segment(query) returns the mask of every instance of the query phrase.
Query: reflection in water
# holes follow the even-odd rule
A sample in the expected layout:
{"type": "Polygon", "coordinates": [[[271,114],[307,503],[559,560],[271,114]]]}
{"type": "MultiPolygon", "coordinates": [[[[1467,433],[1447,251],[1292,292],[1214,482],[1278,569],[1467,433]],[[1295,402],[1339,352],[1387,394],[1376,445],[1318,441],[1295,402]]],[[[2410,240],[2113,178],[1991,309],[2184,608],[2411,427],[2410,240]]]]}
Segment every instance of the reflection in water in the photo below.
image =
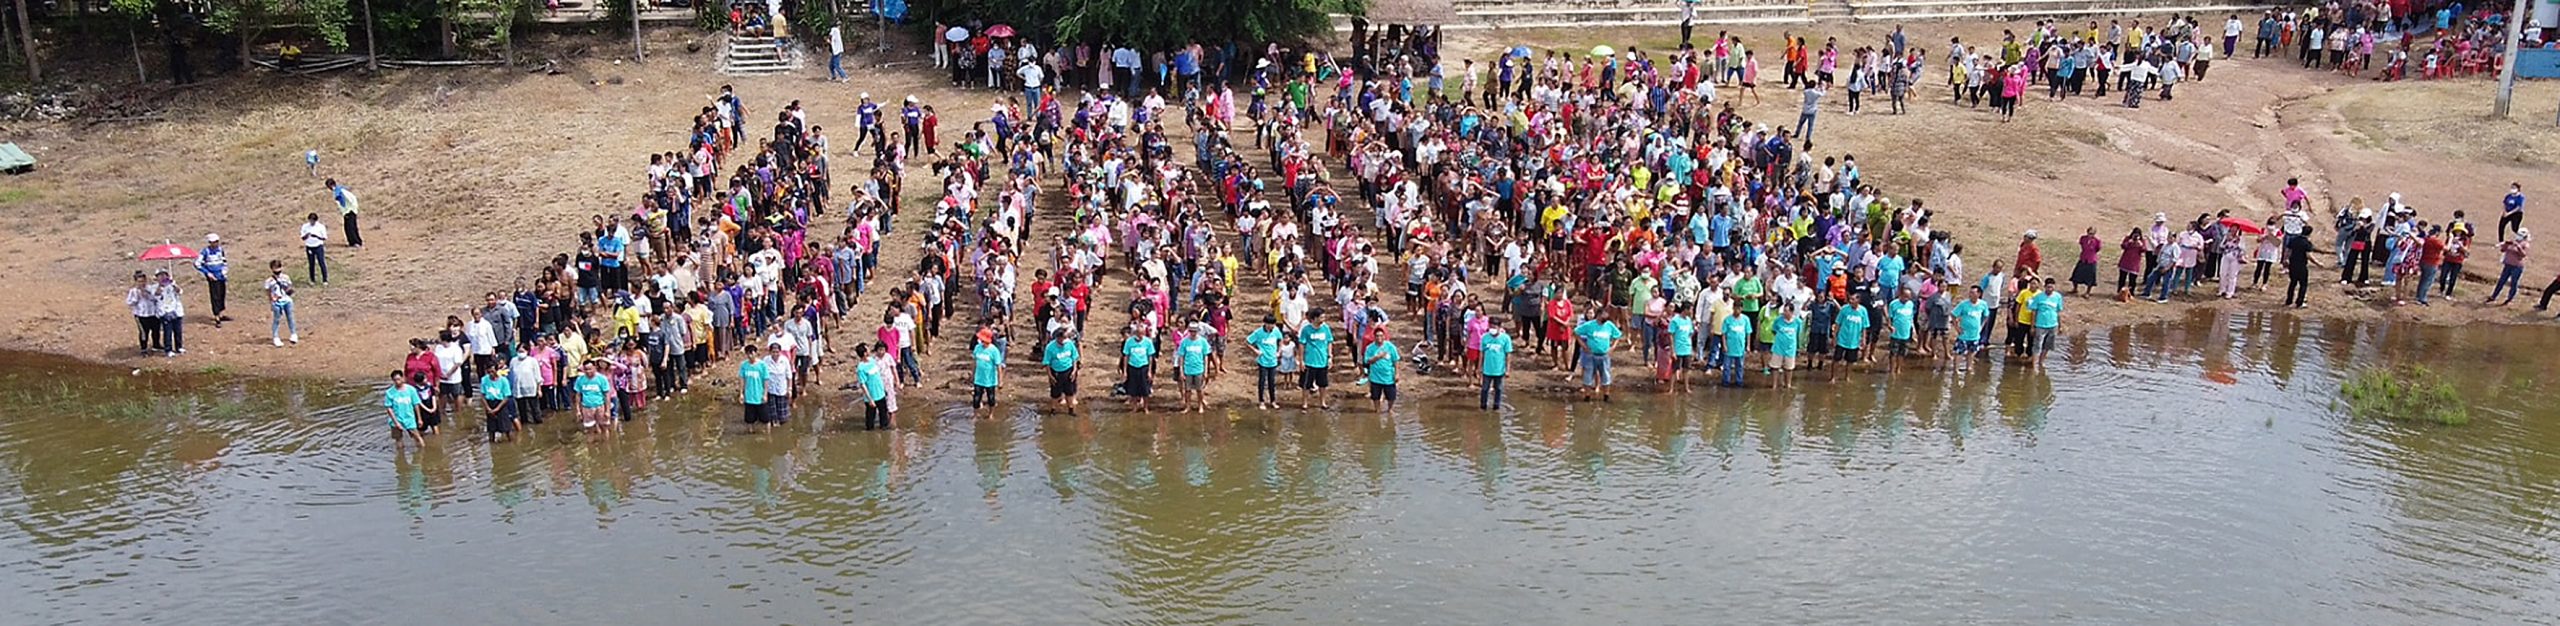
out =
{"type": "Polygon", "coordinates": [[[43,358],[16,357],[0,384],[0,588],[15,621],[350,622],[413,614],[484,623],[539,613],[632,622],[1268,622],[1275,611],[1305,622],[1687,622],[1706,609],[1735,621],[2098,622],[2531,622],[2554,613],[2560,478],[2560,412],[2539,390],[2560,356],[2560,333],[2522,328],[2455,329],[2307,322],[2285,314],[2202,314],[2180,323],[2108,328],[2071,338],[2048,374],[1982,366],[1963,374],[1911,371],[1789,393],[1706,391],[1680,398],[1634,392],[1602,405],[1521,396],[1513,409],[1486,415],[1464,398],[1421,401],[1404,413],[1230,411],[1203,416],[1047,415],[1013,406],[979,419],[959,409],[882,434],[806,420],[774,433],[746,433],[719,401],[663,404],[610,440],[588,441],[555,422],[524,442],[488,447],[457,431],[424,451],[395,449],[380,428],[369,391],[313,383],[133,377],[43,358]],[[2342,373],[2361,364],[2406,361],[2452,371],[2479,419],[2460,429],[2350,421],[2328,406],[2342,373]],[[442,602],[446,586],[483,602],[442,602]],[[1737,606],[1731,597],[1798,599],[1737,606]],[[404,593],[431,579],[440,594],[404,593]]]}

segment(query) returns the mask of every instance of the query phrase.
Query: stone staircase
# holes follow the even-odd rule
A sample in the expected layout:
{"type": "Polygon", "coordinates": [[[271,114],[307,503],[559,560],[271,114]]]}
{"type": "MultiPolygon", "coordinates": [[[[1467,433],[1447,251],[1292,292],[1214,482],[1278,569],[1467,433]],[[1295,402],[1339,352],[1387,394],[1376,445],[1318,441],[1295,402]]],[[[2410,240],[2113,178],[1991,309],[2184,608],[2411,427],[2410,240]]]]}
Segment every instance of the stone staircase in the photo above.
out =
{"type": "Polygon", "coordinates": [[[1810,19],[1817,22],[1847,22],[1856,21],[1856,7],[1847,0],[1808,0],[1807,13],[1810,19]]]}
{"type": "Polygon", "coordinates": [[[722,53],[720,67],[723,74],[738,76],[787,74],[799,68],[799,59],[770,37],[751,37],[731,35],[722,53]]]}

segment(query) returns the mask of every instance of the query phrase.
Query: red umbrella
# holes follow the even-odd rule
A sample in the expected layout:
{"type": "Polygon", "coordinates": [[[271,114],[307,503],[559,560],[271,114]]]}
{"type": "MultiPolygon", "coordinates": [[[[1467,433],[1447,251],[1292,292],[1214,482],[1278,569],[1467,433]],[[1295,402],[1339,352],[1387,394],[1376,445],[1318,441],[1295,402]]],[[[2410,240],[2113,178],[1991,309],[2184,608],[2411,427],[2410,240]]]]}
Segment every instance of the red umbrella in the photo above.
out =
{"type": "Polygon", "coordinates": [[[197,251],[180,245],[166,243],[162,245],[153,247],[143,251],[137,259],[145,261],[163,260],[194,259],[198,257],[197,251]]]}
{"type": "Polygon", "coordinates": [[[2222,226],[2239,230],[2248,234],[2262,234],[2265,229],[2264,225],[2249,220],[2236,217],[2224,217],[2219,222],[2222,226]]]}
{"type": "Polygon", "coordinates": [[[1010,25],[1000,24],[987,28],[985,34],[992,37],[1001,38],[1011,37],[1015,35],[1015,31],[1010,25]]]}

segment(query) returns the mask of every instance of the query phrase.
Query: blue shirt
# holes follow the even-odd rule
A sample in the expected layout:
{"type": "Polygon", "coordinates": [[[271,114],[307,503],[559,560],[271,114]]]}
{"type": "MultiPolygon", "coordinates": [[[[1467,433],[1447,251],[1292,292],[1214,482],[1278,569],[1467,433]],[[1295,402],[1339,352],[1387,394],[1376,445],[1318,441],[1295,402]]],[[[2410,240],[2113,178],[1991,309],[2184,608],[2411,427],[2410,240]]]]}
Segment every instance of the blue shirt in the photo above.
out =
{"type": "Polygon", "coordinates": [[[603,267],[621,267],[620,255],[625,251],[627,242],[618,237],[608,236],[598,240],[597,245],[599,253],[600,262],[603,267]],[[604,256],[608,253],[612,256],[604,256]]]}
{"type": "Polygon", "coordinates": [[[1003,357],[1003,353],[990,343],[981,343],[972,350],[973,366],[973,376],[972,381],[975,386],[991,388],[998,386],[1003,357]]]}
{"type": "Polygon", "coordinates": [[[1203,336],[1195,335],[1180,341],[1177,346],[1181,374],[1188,376],[1204,375],[1207,367],[1207,361],[1211,351],[1209,342],[1203,336]]]}
{"type": "Polygon", "coordinates": [[[1907,267],[1907,261],[1898,255],[1884,257],[1879,260],[1876,282],[1882,289],[1879,297],[1889,297],[1895,294],[1899,287],[1903,274],[1907,267]]]}
{"type": "Polygon", "coordinates": [[[1870,326],[1869,314],[1864,306],[1843,306],[1838,318],[1837,344],[1839,348],[1856,349],[1861,347],[1865,330],[1870,326]]]}
{"type": "Polygon", "coordinates": [[[496,401],[513,399],[514,393],[514,387],[510,378],[504,375],[492,373],[483,377],[479,385],[483,400],[496,401]]]}
{"type": "Polygon", "coordinates": [[[760,359],[744,359],[739,367],[738,374],[742,383],[742,400],[744,404],[757,405],[763,403],[767,395],[765,382],[767,374],[760,359]]]}
{"type": "Polygon", "coordinates": [[[887,390],[887,383],[881,367],[877,361],[866,360],[856,367],[857,378],[864,389],[866,401],[879,401],[885,398],[887,390]]]}
{"type": "Polygon", "coordinates": [[[1157,353],[1153,339],[1142,337],[1133,337],[1124,341],[1123,352],[1127,365],[1133,367],[1145,367],[1152,363],[1152,357],[1157,353]]]}
{"type": "Polygon", "coordinates": [[[1695,350],[1694,345],[1695,320],[1687,316],[1673,316],[1669,322],[1669,332],[1674,356],[1682,357],[1693,356],[1695,350]]]}
{"type": "Polygon", "coordinates": [[[1258,330],[1248,336],[1247,341],[1254,349],[1256,353],[1256,362],[1259,367],[1274,368],[1278,366],[1278,348],[1281,332],[1274,328],[1267,327],[1258,330]]]}
{"type": "Polygon", "coordinates": [[[1080,357],[1080,352],[1074,343],[1062,340],[1050,342],[1045,348],[1043,360],[1053,371],[1060,372],[1067,371],[1075,367],[1080,357]]]}
{"type": "Polygon", "coordinates": [[[1334,334],[1329,325],[1314,323],[1301,328],[1299,340],[1303,348],[1302,359],[1304,367],[1321,368],[1328,367],[1330,363],[1330,345],[1334,340],[1334,334]]]}
{"type": "Polygon", "coordinates": [[[1749,337],[1751,330],[1751,321],[1747,315],[1735,314],[1727,318],[1723,325],[1724,352],[1729,357],[1740,357],[1747,353],[1749,337]]]}
{"type": "Polygon", "coordinates": [[[1500,376],[1507,375],[1507,364],[1508,356],[1514,349],[1513,341],[1510,336],[1499,331],[1493,331],[1486,334],[1482,339],[1480,351],[1482,356],[1482,374],[1488,376],[1500,376]]]}
{"type": "Polygon", "coordinates": [[[1802,317],[1784,317],[1773,326],[1773,339],[1770,350],[1773,355],[1780,357],[1794,357],[1798,355],[1800,338],[1805,322],[1802,317]]]}
{"type": "Polygon", "coordinates": [[[383,403],[391,412],[390,424],[397,428],[413,430],[417,428],[418,422],[417,410],[422,401],[420,393],[416,387],[403,384],[393,386],[385,390],[383,403]]]}
{"type": "Polygon", "coordinates": [[[1623,333],[1612,321],[1596,320],[1585,320],[1575,328],[1575,334],[1583,340],[1585,349],[1593,355],[1604,356],[1608,354],[1616,339],[1623,333]]]}
{"type": "Polygon", "coordinates": [[[1368,382],[1378,384],[1396,384],[1396,361],[1401,357],[1400,350],[1390,341],[1379,341],[1372,345],[1364,359],[1367,363],[1368,382]]]}
{"type": "Polygon", "coordinates": [[[2063,307],[2063,297],[2057,292],[2047,291],[2030,300],[2030,307],[2034,314],[2033,322],[2035,327],[2041,329],[2049,329],[2058,327],[2059,315],[2063,307]]]}
{"type": "Polygon", "coordinates": [[[592,374],[576,378],[573,388],[579,395],[581,408],[593,409],[604,407],[611,391],[611,386],[606,377],[600,374],[592,374]]]}
{"type": "Polygon", "coordinates": [[[1987,307],[1978,300],[1967,300],[1956,305],[1952,311],[1958,323],[1958,339],[1962,341],[1979,341],[1983,330],[1984,319],[1988,312],[1987,307]]]}
{"type": "Polygon", "coordinates": [[[1904,300],[1895,300],[1887,304],[1887,311],[1891,338],[1897,340],[1908,340],[1912,339],[1914,328],[1915,305],[1912,301],[1904,300]]]}

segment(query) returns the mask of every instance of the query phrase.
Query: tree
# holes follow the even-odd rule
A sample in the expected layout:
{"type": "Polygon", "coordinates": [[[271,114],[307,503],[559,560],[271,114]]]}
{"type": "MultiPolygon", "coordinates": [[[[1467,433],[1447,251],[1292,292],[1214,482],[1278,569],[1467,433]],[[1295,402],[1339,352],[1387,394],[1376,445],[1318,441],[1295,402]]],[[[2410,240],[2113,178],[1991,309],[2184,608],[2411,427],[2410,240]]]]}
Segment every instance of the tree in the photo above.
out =
{"type": "Polygon", "coordinates": [[[14,3],[17,21],[24,48],[30,83],[39,82],[41,78],[41,68],[34,31],[27,6],[32,0],[18,0],[14,3]]]}
{"type": "Polygon", "coordinates": [[[1331,13],[1359,13],[1365,4],[1362,0],[941,0],[914,0],[910,10],[946,22],[959,22],[974,18],[1011,25],[1019,32],[1035,37],[1048,36],[1056,41],[1104,41],[1150,48],[1163,48],[1205,39],[1235,39],[1247,41],[1297,40],[1325,31],[1331,13]]]}

